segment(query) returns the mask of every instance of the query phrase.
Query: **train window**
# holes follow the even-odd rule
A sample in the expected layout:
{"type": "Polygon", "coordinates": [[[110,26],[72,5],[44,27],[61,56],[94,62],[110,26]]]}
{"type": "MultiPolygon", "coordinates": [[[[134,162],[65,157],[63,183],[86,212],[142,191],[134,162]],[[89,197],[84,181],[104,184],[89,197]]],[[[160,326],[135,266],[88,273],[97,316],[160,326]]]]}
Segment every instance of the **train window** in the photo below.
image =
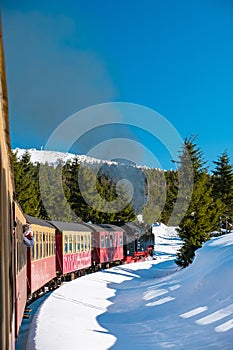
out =
{"type": "Polygon", "coordinates": [[[67,235],[64,235],[64,254],[67,254],[68,252],[68,239],[67,235]]]}
{"type": "Polygon", "coordinates": [[[113,247],[113,237],[110,233],[110,247],[113,247]]]}
{"type": "Polygon", "coordinates": [[[69,235],[69,253],[72,253],[72,235],[69,235]]]}
{"type": "Polygon", "coordinates": [[[84,235],[84,251],[87,251],[87,236],[84,235]]]}
{"type": "Polygon", "coordinates": [[[49,233],[49,243],[48,241],[49,245],[49,256],[53,255],[52,254],[52,243],[51,245],[52,241],[52,233],[49,233]]]}
{"type": "Polygon", "coordinates": [[[92,250],[91,249],[90,240],[90,235],[88,235],[88,251],[92,250]]]}
{"type": "Polygon", "coordinates": [[[79,236],[78,234],[76,243],[77,245],[77,252],[80,252],[80,235],[79,236]]]}
{"type": "Polygon", "coordinates": [[[38,232],[38,259],[42,258],[41,257],[41,252],[42,248],[41,247],[41,243],[42,237],[40,232],[38,232]]]}
{"type": "Polygon", "coordinates": [[[42,259],[44,256],[44,234],[42,233],[40,233],[41,238],[40,249],[40,258],[42,259]]]}
{"type": "Polygon", "coordinates": [[[45,236],[45,256],[48,257],[48,233],[46,233],[45,236]]]}
{"type": "Polygon", "coordinates": [[[83,252],[85,252],[86,248],[85,250],[86,242],[86,238],[87,237],[83,236],[83,252]]]}
{"type": "Polygon", "coordinates": [[[50,251],[50,256],[54,255],[53,254],[53,235],[54,234],[50,233],[50,243],[49,241],[50,249],[49,247],[50,251]]]}
{"type": "Polygon", "coordinates": [[[75,254],[76,250],[76,235],[73,235],[73,251],[75,254]]]}
{"type": "Polygon", "coordinates": [[[104,246],[104,235],[101,235],[101,248],[104,248],[105,244],[104,246]]]}
{"type": "Polygon", "coordinates": [[[48,256],[51,256],[51,233],[48,233],[48,256]]]}
{"type": "Polygon", "coordinates": [[[80,250],[83,251],[83,235],[81,235],[81,243],[80,250]]]}
{"type": "Polygon", "coordinates": [[[52,257],[53,253],[53,248],[54,242],[53,237],[53,233],[51,233],[50,236],[50,254],[52,257]]]}
{"type": "Polygon", "coordinates": [[[88,251],[89,239],[88,241],[89,237],[88,239],[88,234],[86,234],[86,251],[88,251]]]}
{"type": "Polygon", "coordinates": [[[55,240],[55,234],[53,234],[52,237],[52,255],[55,255],[55,243],[56,245],[55,240]]]}
{"type": "Polygon", "coordinates": [[[34,235],[34,260],[38,259],[37,258],[37,254],[38,256],[37,251],[37,232],[35,232],[34,235]]]}
{"type": "Polygon", "coordinates": [[[46,255],[46,235],[44,232],[43,237],[43,256],[45,259],[46,255]]]}
{"type": "Polygon", "coordinates": [[[80,237],[78,234],[76,237],[76,252],[79,252],[80,250],[80,237]]]}
{"type": "Polygon", "coordinates": [[[122,235],[120,235],[120,241],[119,239],[120,246],[122,246],[122,242],[123,244],[122,239],[122,235]]]}
{"type": "Polygon", "coordinates": [[[81,251],[81,236],[79,235],[77,237],[78,253],[79,252],[81,251]]]}
{"type": "Polygon", "coordinates": [[[36,241],[35,235],[35,231],[34,234],[34,244],[32,248],[31,249],[31,256],[32,262],[35,258],[34,259],[35,254],[35,239],[36,241]]]}
{"type": "Polygon", "coordinates": [[[109,238],[107,234],[105,238],[106,240],[106,248],[109,248],[109,238]]]}
{"type": "Polygon", "coordinates": [[[41,232],[38,232],[38,239],[39,251],[38,258],[41,259],[42,257],[42,250],[43,238],[41,232]]]}
{"type": "Polygon", "coordinates": [[[40,259],[40,237],[41,239],[40,234],[37,230],[37,259],[40,259]]]}
{"type": "Polygon", "coordinates": [[[83,237],[83,247],[82,251],[85,251],[85,236],[81,236],[83,237]]]}
{"type": "Polygon", "coordinates": [[[42,247],[43,243],[43,234],[42,236],[41,232],[39,232],[39,259],[43,258],[43,245],[42,247]]]}
{"type": "Polygon", "coordinates": [[[45,248],[46,242],[45,235],[43,232],[42,238],[43,236],[42,249],[42,256],[40,256],[44,258],[45,256],[45,248]]]}
{"type": "Polygon", "coordinates": [[[35,236],[34,240],[35,238],[35,259],[38,260],[38,253],[39,255],[38,248],[38,232],[36,232],[35,236]]]}
{"type": "Polygon", "coordinates": [[[48,233],[46,233],[45,238],[45,256],[48,257],[48,233]]]}
{"type": "Polygon", "coordinates": [[[48,258],[49,254],[49,233],[47,233],[46,236],[46,255],[48,258]]]}
{"type": "Polygon", "coordinates": [[[34,253],[35,249],[35,236],[34,238],[34,244],[32,248],[31,249],[31,257],[33,261],[34,259],[34,255],[35,251],[34,253]]]}

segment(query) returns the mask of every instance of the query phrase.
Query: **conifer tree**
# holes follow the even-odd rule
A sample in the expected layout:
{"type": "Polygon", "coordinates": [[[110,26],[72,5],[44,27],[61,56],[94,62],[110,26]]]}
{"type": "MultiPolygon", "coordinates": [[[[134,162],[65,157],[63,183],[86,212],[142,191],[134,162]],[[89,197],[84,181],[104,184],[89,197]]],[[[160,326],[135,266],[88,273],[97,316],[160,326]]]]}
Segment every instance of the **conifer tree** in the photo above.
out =
{"type": "Polygon", "coordinates": [[[135,211],[132,204],[132,200],[130,203],[128,197],[127,190],[123,184],[119,186],[118,187],[118,193],[116,197],[115,188],[114,191],[113,195],[119,202],[119,207],[123,209],[118,211],[118,210],[114,213],[109,212],[108,219],[110,221],[106,221],[104,222],[119,223],[123,223],[135,221],[136,217],[135,211]],[[129,204],[125,204],[129,202],[129,204]]]}
{"type": "Polygon", "coordinates": [[[72,209],[75,213],[82,221],[87,222],[91,221],[93,223],[112,223],[120,221],[131,221],[135,218],[135,214],[131,204],[125,206],[127,199],[125,194],[126,190],[122,187],[117,188],[120,193],[119,199],[120,197],[119,207],[125,209],[115,212],[111,210],[112,202],[117,199],[116,185],[110,177],[102,174],[96,175],[95,169],[91,168],[90,166],[82,167],[78,163],[77,159],[66,165],[64,173],[65,181],[65,191],[69,202],[72,209]]]}
{"type": "Polygon", "coordinates": [[[54,220],[63,221],[77,221],[76,215],[72,211],[65,195],[65,191],[63,187],[63,180],[62,176],[63,170],[63,163],[59,162],[59,163],[56,167],[45,164],[40,164],[40,184],[39,182],[41,194],[42,204],[46,211],[47,215],[50,219],[54,220]]]}
{"type": "Polygon", "coordinates": [[[147,183],[145,184],[147,187],[147,201],[143,209],[142,213],[144,222],[151,224],[156,221],[161,220],[161,214],[163,210],[166,200],[166,188],[167,188],[165,172],[161,170],[157,169],[147,169],[145,172],[147,183]]]}
{"type": "MultiPolygon", "coordinates": [[[[171,217],[172,211],[173,211],[175,202],[176,202],[178,190],[178,176],[177,171],[173,170],[170,170],[165,172],[166,186],[166,201],[162,212],[159,218],[159,221],[162,221],[166,225],[171,217]]],[[[170,225],[176,225],[176,221],[170,221],[170,225]]]]}
{"type": "Polygon", "coordinates": [[[222,155],[218,157],[218,160],[213,162],[215,165],[215,170],[212,171],[213,175],[212,176],[212,185],[213,183],[212,195],[215,200],[220,199],[223,204],[223,210],[221,214],[221,218],[225,216],[225,221],[228,220],[232,225],[233,219],[233,167],[230,163],[230,159],[226,150],[222,154],[222,155]]]}
{"type": "Polygon", "coordinates": [[[17,153],[15,156],[13,153],[14,174],[15,190],[16,199],[19,203],[24,213],[30,215],[37,217],[39,216],[39,212],[40,198],[36,181],[35,167],[31,162],[31,158],[29,152],[25,151],[21,158],[22,159],[17,159],[17,153]]]}
{"type": "Polygon", "coordinates": [[[77,158],[76,158],[71,161],[69,161],[64,165],[63,170],[63,180],[64,192],[71,209],[76,215],[79,219],[80,221],[82,220],[81,215],[82,208],[84,203],[81,203],[81,198],[78,183],[78,175],[80,166],[77,158]]]}
{"type": "Polygon", "coordinates": [[[43,164],[39,165],[41,164],[37,163],[34,168],[35,170],[35,182],[36,190],[38,194],[39,199],[38,212],[38,217],[45,220],[49,220],[50,218],[44,206],[43,201],[41,197],[40,186],[40,166],[43,166],[43,164]]]}
{"type": "Polygon", "coordinates": [[[210,238],[211,231],[215,226],[219,219],[219,215],[221,212],[221,205],[220,201],[214,201],[211,195],[212,189],[202,153],[195,143],[193,138],[185,139],[183,151],[180,157],[180,167],[179,171],[185,171],[186,176],[190,174],[187,173],[186,164],[187,158],[190,157],[193,171],[193,191],[190,199],[190,203],[187,212],[181,220],[178,230],[180,238],[184,241],[183,245],[177,254],[177,264],[183,267],[185,267],[192,263],[196,249],[200,248],[204,242],[210,238]]]}

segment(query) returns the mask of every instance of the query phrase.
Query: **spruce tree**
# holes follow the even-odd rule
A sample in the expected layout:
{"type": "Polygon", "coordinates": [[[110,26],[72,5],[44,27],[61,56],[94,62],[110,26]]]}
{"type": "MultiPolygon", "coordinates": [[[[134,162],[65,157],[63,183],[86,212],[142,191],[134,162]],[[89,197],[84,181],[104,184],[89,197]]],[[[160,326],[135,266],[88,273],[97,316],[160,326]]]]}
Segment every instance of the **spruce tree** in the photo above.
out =
{"type": "Polygon", "coordinates": [[[55,167],[48,164],[40,164],[40,188],[42,203],[47,215],[50,219],[54,220],[63,221],[77,221],[77,218],[72,211],[65,195],[65,191],[63,185],[63,176],[62,178],[63,170],[63,163],[59,162],[59,164],[55,167]]]}
{"type": "Polygon", "coordinates": [[[233,167],[230,163],[230,159],[226,150],[222,154],[222,155],[218,157],[218,160],[213,162],[215,165],[215,170],[212,171],[212,185],[213,183],[212,195],[215,200],[220,199],[223,204],[223,210],[220,216],[224,218],[224,221],[232,224],[233,220],[233,167]]]}
{"type": "Polygon", "coordinates": [[[29,152],[25,151],[20,160],[17,158],[17,154],[13,155],[14,172],[15,192],[16,199],[19,203],[24,213],[30,215],[37,217],[39,216],[40,196],[38,192],[38,188],[36,180],[36,176],[35,167],[31,162],[31,158],[29,152]]]}
{"type": "Polygon", "coordinates": [[[127,200],[126,190],[123,185],[117,188],[120,193],[119,199],[116,189],[116,183],[112,180],[110,176],[105,175],[102,173],[96,175],[95,169],[90,166],[80,166],[77,159],[65,165],[64,175],[65,191],[69,203],[72,209],[81,221],[87,222],[91,221],[93,223],[113,223],[121,221],[125,222],[132,221],[136,217],[131,203],[125,206],[127,200]],[[124,208],[124,209],[114,212],[112,204],[114,200],[118,200],[119,208],[124,208]]]}
{"type": "Polygon", "coordinates": [[[79,188],[78,185],[78,176],[79,166],[78,159],[76,158],[71,161],[68,161],[65,165],[64,164],[62,176],[63,174],[63,186],[65,195],[71,209],[79,219],[81,221],[80,211],[81,207],[81,203],[79,202],[80,194],[79,188]]]}
{"type": "MultiPolygon", "coordinates": [[[[159,218],[159,221],[161,221],[165,224],[167,224],[170,218],[173,211],[175,202],[176,202],[178,191],[178,175],[177,171],[173,170],[170,170],[165,172],[166,186],[166,201],[162,212],[159,218]]],[[[169,225],[176,225],[176,221],[170,221],[169,225]]]]}
{"type": "Polygon", "coordinates": [[[35,182],[36,190],[38,193],[39,198],[38,213],[38,217],[45,220],[49,220],[50,218],[47,212],[43,203],[43,201],[41,197],[40,186],[40,166],[44,166],[37,163],[35,166],[35,182]]]}
{"type": "MultiPolygon", "coordinates": [[[[221,205],[220,201],[214,201],[211,195],[212,191],[212,187],[210,183],[205,161],[203,159],[203,155],[193,138],[185,139],[183,151],[180,157],[180,167],[179,171],[184,171],[187,177],[186,161],[188,157],[190,158],[193,172],[193,191],[190,199],[190,203],[187,212],[181,220],[179,224],[178,232],[180,237],[183,241],[183,245],[177,254],[177,258],[176,263],[181,266],[185,267],[192,263],[196,250],[201,247],[203,243],[207,241],[210,237],[211,232],[215,226],[219,219],[219,215],[221,212],[221,205]]],[[[191,170],[189,174],[191,176],[191,170]]]]}
{"type": "Polygon", "coordinates": [[[161,214],[164,208],[166,200],[166,191],[167,187],[166,180],[166,172],[158,169],[146,169],[145,173],[147,181],[144,186],[147,186],[147,201],[143,209],[142,214],[144,222],[151,224],[156,221],[161,220],[161,214]]]}

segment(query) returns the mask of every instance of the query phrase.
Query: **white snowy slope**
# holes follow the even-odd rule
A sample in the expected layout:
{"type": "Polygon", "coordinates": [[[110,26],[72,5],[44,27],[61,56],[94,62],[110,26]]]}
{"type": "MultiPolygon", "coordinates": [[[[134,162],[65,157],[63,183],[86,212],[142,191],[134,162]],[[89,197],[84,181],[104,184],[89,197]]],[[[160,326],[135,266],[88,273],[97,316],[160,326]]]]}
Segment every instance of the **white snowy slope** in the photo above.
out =
{"type": "MultiPolygon", "coordinates": [[[[44,164],[47,163],[51,165],[57,166],[60,160],[61,161],[65,163],[69,160],[76,158],[80,164],[91,164],[98,165],[107,164],[111,165],[115,164],[116,165],[121,163],[115,161],[105,160],[95,158],[85,155],[80,155],[67,152],[53,151],[46,150],[28,149],[15,148],[13,151],[17,156],[20,159],[25,152],[27,150],[31,157],[31,161],[33,164],[40,163],[44,164]]],[[[148,168],[150,167],[133,164],[129,164],[128,162],[129,165],[140,169],[150,169],[148,168]]],[[[124,162],[122,163],[121,164],[124,164],[124,162]]]]}
{"type": "Polygon", "coordinates": [[[130,349],[139,350],[160,350],[164,349],[187,350],[207,349],[212,350],[233,350],[233,233],[212,239],[197,251],[195,261],[186,269],[178,269],[174,261],[176,251],[181,243],[176,234],[175,228],[161,226],[156,233],[156,260],[123,265],[82,277],[66,284],[53,292],[43,303],[38,310],[31,325],[26,350],[49,350],[108,350],[126,350],[130,349]]]}
{"type": "Polygon", "coordinates": [[[44,150],[30,149],[23,149],[17,148],[12,151],[18,156],[16,157],[21,158],[25,151],[28,151],[31,157],[31,161],[34,165],[36,163],[40,163],[44,164],[47,163],[51,165],[51,164],[56,166],[57,165],[59,161],[63,161],[65,163],[69,160],[71,160],[75,158],[77,158],[80,163],[97,164],[107,163],[108,164],[118,164],[115,162],[105,161],[98,159],[86,156],[87,155],[77,155],[72,153],[55,151],[44,150]]]}

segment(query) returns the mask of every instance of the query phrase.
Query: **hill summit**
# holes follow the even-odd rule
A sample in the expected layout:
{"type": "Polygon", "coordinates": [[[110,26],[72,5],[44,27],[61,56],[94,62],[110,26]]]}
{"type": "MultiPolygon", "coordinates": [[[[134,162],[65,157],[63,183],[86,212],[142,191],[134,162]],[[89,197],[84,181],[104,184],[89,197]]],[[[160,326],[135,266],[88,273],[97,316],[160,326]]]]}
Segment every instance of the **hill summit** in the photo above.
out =
{"type": "Polygon", "coordinates": [[[67,152],[54,151],[44,150],[38,150],[34,148],[28,149],[15,148],[13,151],[18,156],[16,157],[20,159],[25,152],[28,151],[31,157],[31,161],[33,164],[40,163],[44,164],[47,163],[55,166],[61,161],[65,163],[69,160],[77,159],[80,164],[98,165],[106,164],[111,165],[123,165],[132,166],[138,168],[148,168],[145,166],[140,166],[126,160],[121,159],[116,161],[117,160],[108,161],[110,160],[103,160],[87,156],[88,155],[79,155],[67,152]]]}

